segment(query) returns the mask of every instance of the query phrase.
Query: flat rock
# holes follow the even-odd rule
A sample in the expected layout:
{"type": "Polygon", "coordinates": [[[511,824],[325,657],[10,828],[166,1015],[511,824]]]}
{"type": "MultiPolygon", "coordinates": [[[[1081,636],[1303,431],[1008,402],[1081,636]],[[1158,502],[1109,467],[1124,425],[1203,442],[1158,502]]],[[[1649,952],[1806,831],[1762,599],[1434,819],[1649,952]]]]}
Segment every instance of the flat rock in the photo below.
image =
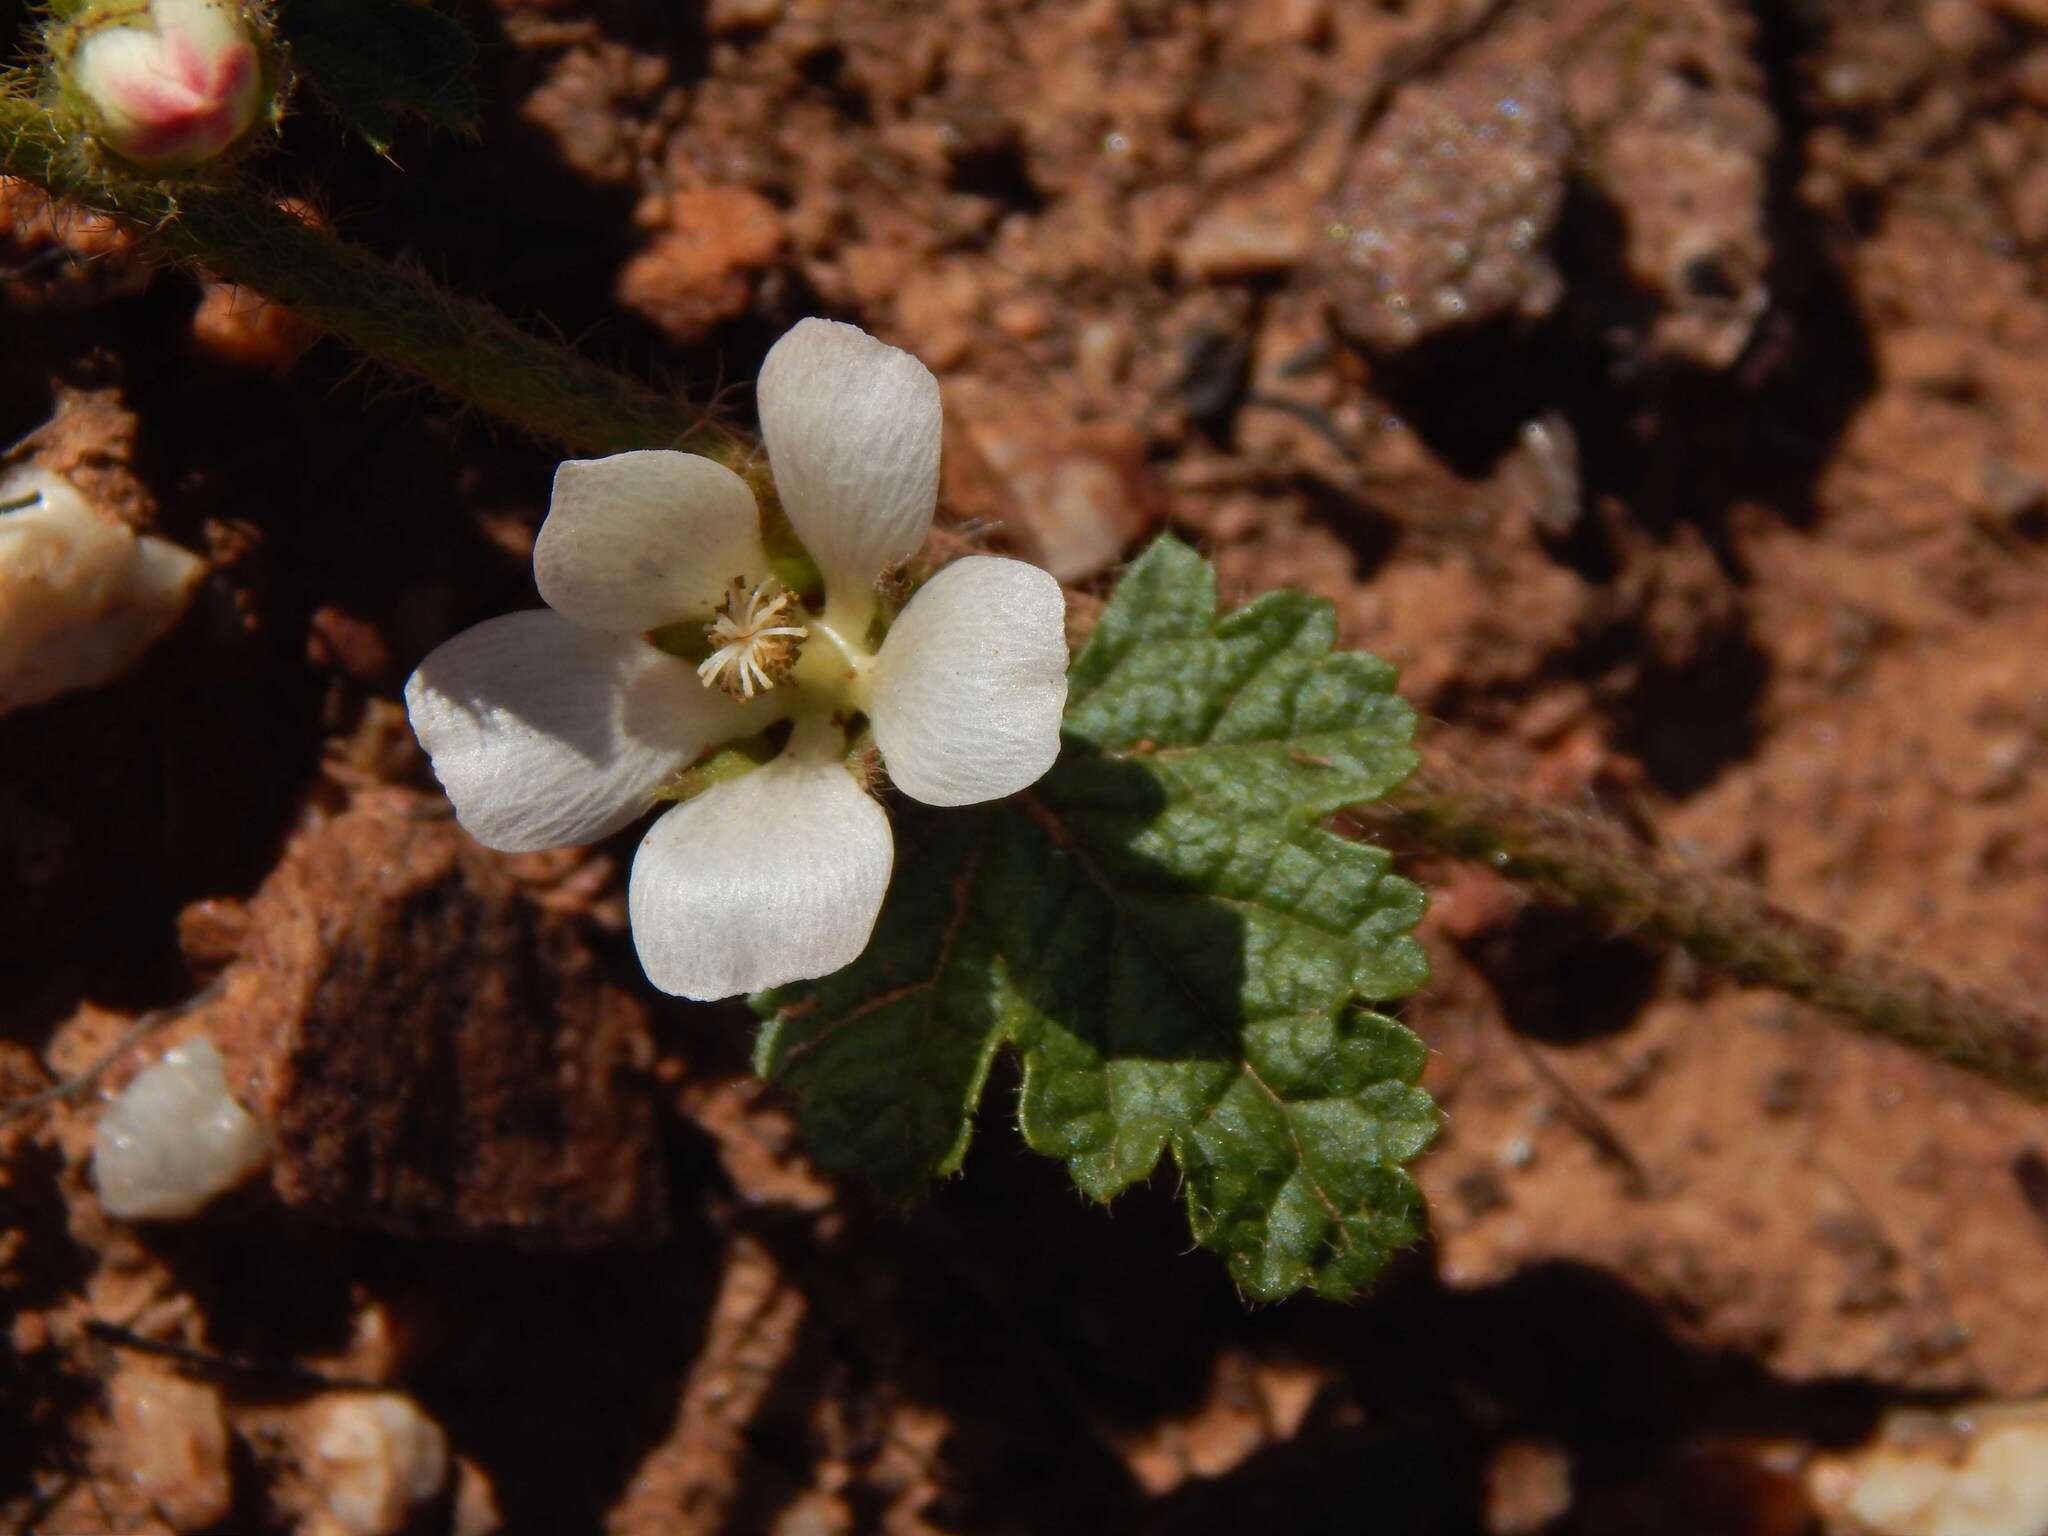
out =
{"type": "Polygon", "coordinates": [[[666,1220],[647,1069],[652,1054],[643,1007],[607,979],[574,914],[546,910],[524,896],[502,861],[470,840],[430,799],[379,789],[359,795],[349,810],[301,830],[249,906],[245,947],[203,1023],[228,1062],[230,1090],[263,1122],[272,1141],[274,1190],[286,1205],[332,1220],[418,1235],[510,1239],[536,1247],[569,1248],[659,1238],[666,1220]]]}
{"type": "Polygon", "coordinates": [[[1311,268],[1329,294],[1340,331],[1358,344],[1379,352],[1399,352],[1443,330],[1512,315],[1534,319],[1550,312],[1563,286],[1544,249],[1561,210],[1571,138],[1557,76],[1547,69],[1484,66],[1404,87],[1358,147],[1325,212],[1324,238],[1311,254],[1311,268]]]}
{"type": "Polygon", "coordinates": [[[1629,68],[1617,70],[1612,59],[1586,55],[1563,66],[1574,120],[1582,125],[1597,195],[1610,200],[1620,223],[1620,275],[1655,304],[1644,339],[1652,354],[1711,370],[1731,368],[1747,348],[1771,299],[1767,278],[1774,254],[1766,207],[1777,129],[1757,55],[1756,25],[1748,7],[1723,0],[1659,0],[1653,4],[1615,6],[1607,14],[1639,37],[1629,68]]]}

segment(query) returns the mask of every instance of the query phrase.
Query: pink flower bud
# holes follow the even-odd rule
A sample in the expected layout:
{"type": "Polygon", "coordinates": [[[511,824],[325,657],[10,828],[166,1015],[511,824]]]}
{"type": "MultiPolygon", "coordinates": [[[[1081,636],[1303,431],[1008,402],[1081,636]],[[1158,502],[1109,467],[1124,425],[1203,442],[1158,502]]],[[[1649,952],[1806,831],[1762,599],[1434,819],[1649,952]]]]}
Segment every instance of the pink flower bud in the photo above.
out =
{"type": "Polygon", "coordinates": [[[98,137],[107,149],[137,166],[159,170],[188,169],[213,158],[239,139],[258,119],[265,90],[256,32],[239,0],[150,0],[143,7],[89,7],[80,23],[81,34],[69,59],[68,84],[92,117],[98,137]]]}

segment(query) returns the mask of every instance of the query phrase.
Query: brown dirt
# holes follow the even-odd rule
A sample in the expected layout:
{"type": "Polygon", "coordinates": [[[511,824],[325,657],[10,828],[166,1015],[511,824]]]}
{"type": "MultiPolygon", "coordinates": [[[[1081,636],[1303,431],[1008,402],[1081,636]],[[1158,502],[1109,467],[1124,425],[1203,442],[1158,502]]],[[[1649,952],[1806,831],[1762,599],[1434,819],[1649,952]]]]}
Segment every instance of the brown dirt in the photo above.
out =
{"type": "MultiPolygon", "coordinates": [[[[223,346],[193,284],[9,197],[0,216],[0,441],[82,401],[55,444],[133,519],[207,553],[213,572],[190,617],[126,680],[0,720],[0,1091],[9,1102],[96,1062],[144,1015],[227,979],[72,1100],[0,1128],[0,1302],[15,1349],[0,1386],[0,1530],[159,1532],[231,1503],[219,1531],[305,1530],[333,1477],[314,1431],[338,1391],[399,1389],[444,1427],[456,1468],[416,1532],[1497,1531],[1790,1533],[1815,1528],[1802,1470],[1904,1405],[2048,1393],[2048,1120],[1980,1085],[1522,897],[1484,872],[1425,862],[1435,980],[1405,1015],[1429,1040],[1447,1131],[1422,1166],[1435,1240],[1365,1304],[1248,1310],[1187,1238],[1167,1181],[1097,1211],[1010,1143],[998,1093],[964,1177],[902,1214],[808,1170],[782,1104],[746,1077],[744,1016],[653,996],[622,939],[620,843],[555,862],[485,856],[440,822],[393,698],[414,660],[464,623],[532,600],[526,564],[552,457],[422,395],[362,381],[335,347],[223,346]],[[208,1020],[308,1133],[298,1171],[189,1225],[138,1232],[99,1215],[84,1166],[103,1093],[194,1020],[208,1020]],[[399,1046],[457,1018],[462,1050],[399,1046]],[[211,1389],[145,1397],[152,1370],[211,1389]]],[[[705,395],[746,378],[793,316],[844,314],[927,358],[947,392],[947,501],[1088,592],[1161,521],[1212,552],[1233,595],[1298,583],[1337,603],[1348,639],[1397,660],[1435,746],[1538,795],[1603,806],[1705,867],[1752,878],[1789,906],[2025,1002],[2048,989],[2048,11],[2028,0],[1410,0],[1049,0],[1033,5],[721,0],[690,16],[605,0],[471,0],[491,105],[481,145],[409,139],[392,165],[346,150],[311,113],[292,121],[281,177],[346,231],[705,395]],[[1511,88],[1543,119],[1501,140],[1486,113],[1511,88]],[[1467,175],[1398,164],[1437,131],[1467,175]]]]}

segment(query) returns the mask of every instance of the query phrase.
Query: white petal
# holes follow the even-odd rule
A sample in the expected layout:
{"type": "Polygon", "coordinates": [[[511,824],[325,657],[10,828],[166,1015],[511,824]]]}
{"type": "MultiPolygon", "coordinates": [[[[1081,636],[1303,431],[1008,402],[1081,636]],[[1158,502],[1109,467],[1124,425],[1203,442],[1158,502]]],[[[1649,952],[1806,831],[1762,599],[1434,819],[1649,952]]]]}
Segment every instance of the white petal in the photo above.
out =
{"type": "Polygon", "coordinates": [[[654,790],[711,744],[762,728],[776,717],[771,710],[741,705],[701,685],[689,665],[636,639],[599,634],[547,610],[531,610],[487,620],[436,648],[410,677],[405,692],[411,722],[465,829],[487,846],[513,852],[582,844],[612,832],[649,808],[654,790]]]}
{"type": "Polygon", "coordinates": [[[891,777],[906,794],[931,805],[957,806],[993,799],[1024,789],[1048,771],[1057,755],[1066,694],[1067,659],[1062,589],[1048,573],[1020,561],[975,555],[949,565],[918,591],[891,629],[875,661],[869,712],[875,738],[891,777]]]}
{"type": "Polygon", "coordinates": [[[941,428],[938,381],[918,359],[850,325],[813,318],[802,320],[775,344],[764,361],[756,390],[760,423],[779,495],[794,527],[831,584],[869,589],[883,566],[906,560],[918,550],[930,526],[936,500],[941,428]]]}
{"type": "Polygon", "coordinates": [[[742,778],[718,785],[661,816],[636,854],[629,885],[629,909],[635,945],[649,979],[664,992],[698,1000],[721,998],[831,973],[858,958],[872,933],[893,865],[893,839],[886,814],[837,760],[795,763],[787,754],[742,778]]]}
{"type": "Polygon", "coordinates": [[[702,456],[666,450],[639,450],[593,460],[567,460],[556,469],[550,510],[535,545],[534,569],[541,596],[554,609],[581,624],[619,634],[637,633],[679,621],[708,616],[733,578],[756,580],[768,573],[755,498],[743,480],[728,468],[702,456]]]}

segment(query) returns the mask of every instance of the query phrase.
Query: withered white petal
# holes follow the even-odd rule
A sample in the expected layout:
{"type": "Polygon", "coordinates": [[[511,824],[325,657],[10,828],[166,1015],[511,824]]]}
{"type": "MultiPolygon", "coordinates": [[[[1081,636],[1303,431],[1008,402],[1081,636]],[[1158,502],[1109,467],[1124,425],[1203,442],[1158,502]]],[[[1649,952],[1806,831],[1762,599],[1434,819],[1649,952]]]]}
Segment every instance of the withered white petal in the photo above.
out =
{"type": "Polygon", "coordinates": [[[918,550],[931,524],[937,494],[942,408],[937,380],[920,360],[847,324],[808,317],[778,340],[765,359],[756,388],[760,422],[778,493],[796,531],[826,576],[827,589],[870,588],[883,566],[906,560],[918,550]]]}
{"type": "Polygon", "coordinates": [[[916,594],[887,636],[874,664],[870,713],[875,739],[892,780],[910,797],[937,806],[963,806],[1015,793],[1041,778],[1057,757],[1066,693],[1067,657],[1062,589],[1048,573],[1020,561],[976,555],[947,566],[916,594]]]}
{"type": "Polygon", "coordinates": [[[756,500],[744,481],[727,467],[703,456],[667,450],[638,450],[598,459],[565,461],[557,468],[550,510],[536,541],[533,564],[540,595],[553,609],[580,624],[618,634],[635,634],[683,620],[706,618],[734,579],[756,580],[767,573],[756,500]]]}
{"type": "Polygon", "coordinates": [[[221,1055],[211,1041],[200,1035],[170,1050],[134,1078],[103,1115],[96,1129],[93,1170],[104,1211],[122,1219],[176,1219],[190,1216],[261,1167],[267,1155],[259,1126],[229,1093],[221,1055]]]}
{"type": "Polygon", "coordinates": [[[629,912],[635,944],[648,978],[664,992],[709,1001],[833,972],[858,957],[871,936],[893,865],[893,842],[887,815],[837,760],[797,760],[787,753],[760,769],[712,788],[662,815],[643,842],[634,860],[629,887],[629,912]]]}
{"type": "Polygon", "coordinates": [[[410,721],[465,829],[489,847],[515,852],[581,844],[607,835],[649,808],[658,786],[712,744],[760,729],[776,717],[760,704],[745,706],[701,685],[689,665],[634,638],[601,634],[544,609],[499,616],[458,635],[430,653],[408,681],[405,692],[410,721]]]}

